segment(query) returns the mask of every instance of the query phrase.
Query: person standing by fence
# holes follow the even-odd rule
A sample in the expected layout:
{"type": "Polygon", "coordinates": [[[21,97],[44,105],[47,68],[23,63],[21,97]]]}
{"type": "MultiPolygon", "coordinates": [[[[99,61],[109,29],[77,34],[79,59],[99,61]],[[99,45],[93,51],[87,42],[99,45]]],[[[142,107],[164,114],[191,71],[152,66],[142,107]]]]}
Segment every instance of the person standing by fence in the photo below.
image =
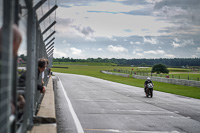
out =
{"type": "Polygon", "coordinates": [[[44,94],[45,92],[45,87],[43,85],[41,77],[42,79],[42,75],[40,75],[44,72],[46,64],[46,60],[43,58],[42,58],[38,60],[38,73],[37,77],[38,81],[37,90],[41,90],[39,91],[44,94]]]}

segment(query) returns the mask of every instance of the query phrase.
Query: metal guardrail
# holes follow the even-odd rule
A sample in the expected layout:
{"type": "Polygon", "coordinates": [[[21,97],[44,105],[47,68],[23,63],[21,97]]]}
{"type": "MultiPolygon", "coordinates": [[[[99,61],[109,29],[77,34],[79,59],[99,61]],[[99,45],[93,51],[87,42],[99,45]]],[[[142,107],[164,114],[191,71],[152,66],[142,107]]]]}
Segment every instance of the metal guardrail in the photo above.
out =
{"type": "MultiPolygon", "coordinates": [[[[200,81],[189,80],[179,79],[165,78],[159,77],[155,77],[153,76],[151,77],[152,81],[156,81],[166,83],[174,84],[179,85],[192,86],[196,87],[200,87],[200,81]]],[[[133,78],[142,79],[147,79],[148,76],[133,75],[133,78]]]]}
{"type": "MultiPolygon", "coordinates": [[[[200,81],[189,80],[179,79],[166,78],[160,77],[149,76],[145,76],[137,75],[133,74],[132,76],[133,78],[142,79],[146,80],[148,78],[146,77],[151,77],[152,81],[156,81],[166,83],[174,84],[179,85],[192,86],[196,87],[200,87],[200,81]]],[[[130,76],[129,74],[117,73],[110,72],[106,71],[100,71],[103,73],[107,74],[120,76],[124,77],[128,77],[130,76]]]]}
{"type": "Polygon", "coordinates": [[[129,77],[129,74],[117,73],[110,72],[106,71],[100,71],[103,73],[113,75],[125,77],[129,77]]]}
{"type": "MultiPolygon", "coordinates": [[[[40,29],[40,24],[53,12],[54,12],[57,7],[56,3],[45,15],[38,19],[36,10],[42,6],[48,0],[40,0],[34,7],[33,0],[0,0],[0,133],[24,133],[31,129],[33,125],[33,120],[36,114],[42,98],[44,95],[37,90],[38,78],[38,65],[37,63],[39,58],[45,58],[49,60],[48,68],[51,68],[53,59],[53,47],[52,43],[50,49],[46,47],[45,41],[51,40],[53,38],[54,30],[49,36],[47,31],[53,27],[46,26],[44,30],[40,29]],[[22,38],[27,48],[26,77],[24,85],[18,87],[17,58],[13,53],[13,26],[15,23],[23,34],[22,38]],[[18,110],[17,97],[19,94],[23,95],[25,99],[25,106],[23,110],[22,116],[19,118],[20,111],[18,110]],[[48,36],[45,40],[43,37],[46,33],[48,36]],[[24,25],[20,25],[20,21],[24,25]],[[24,27],[20,29],[20,26],[24,27]],[[24,28],[26,30],[21,30],[24,28]]],[[[44,85],[47,85],[48,81],[48,72],[46,68],[44,79],[44,85]]],[[[53,20],[53,24],[55,25],[55,20],[53,20]]]]}

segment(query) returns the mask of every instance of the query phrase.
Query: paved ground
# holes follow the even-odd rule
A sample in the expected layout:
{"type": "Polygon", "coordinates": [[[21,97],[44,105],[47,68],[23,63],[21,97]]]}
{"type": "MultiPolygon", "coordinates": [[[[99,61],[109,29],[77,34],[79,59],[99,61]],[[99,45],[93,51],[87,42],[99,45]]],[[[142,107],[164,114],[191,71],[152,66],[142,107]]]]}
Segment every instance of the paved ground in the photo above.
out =
{"type": "Polygon", "coordinates": [[[27,133],[56,133],[57,131],[57,126],[55,121],[56,117],[55,110],[55,103],[53,87],[52,78],[50,77],[48,84],[46,88],[46,91],[41,104],[40,109],[37,115],[37,117],[41,117],[38,119],[40,124],[35,124],[30,132],[27,133]]]}
{"type": "Polygon", "coordinates": [[[200,133],[200,100],[154,91],[154,98],[146,98],[144,95],[143,88],[135,87],[91,77],[78,75],[53,73],[59,78],[54,80],[57,81],[55,90],[57,119],[58,132],[61,133],[109,133],[180,133],[200,133]]]}

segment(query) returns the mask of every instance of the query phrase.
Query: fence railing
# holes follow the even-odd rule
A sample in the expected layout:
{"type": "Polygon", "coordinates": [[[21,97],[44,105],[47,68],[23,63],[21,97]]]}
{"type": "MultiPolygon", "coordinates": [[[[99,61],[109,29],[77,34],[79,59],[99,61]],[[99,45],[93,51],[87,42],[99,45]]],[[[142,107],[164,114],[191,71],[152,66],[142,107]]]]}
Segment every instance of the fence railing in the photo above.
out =
{"type": "MultiPolygon", "coordinates": [[[[200,87],[200,81],[189,80],[179,79],[175,79],[163,77],[147,76],[149,75],[145,76],[133,74],[132,76],[133,78],[142,79],[146,80],[148,78],[146,77],[151,77],[152,81],[155,81],[167,83],[180,85],[191,86],[200,87]]],[[[127,77],[132,77],[128,74],[120,73],[119,72],[121,71],[117,71],[118,73],[114,72],[104,71],[100,71],[103,73],[107,74],[120,76],[127,77]]],[[[115,71],[117,70],[113,70],[115,71]]]]}
{"type": "MultiPolygon", "coordinates": [[[[38,59],[43,58],[48,59],[49,63],[47,68],[51,68],[52,64],[53,52],[53,44],[45,44],[45,42],[53,38],[54,30],[51,34],[47,31],[51,31],[56,22],[54,19],[52,24],[48,25],[41,30],[41,24],[48,16],[54,12],[57,7],[56,2],[55,5],[40,18],[39,19],[36,10],[42,6],[48,0],[39,0],[35,5],[33,4],[34,0],[0,0],[0,133],[24,133],[31,129],[34,124],[33,121],[36,116],[40,104],[44,94],[37,90],[37,84],[41,78],[42,80],[41,73],[38,78],[38,59]],[[16,46],[14,42],[16,38],[15,32],[12,25],[16,25],[17,30],[21,33],[22,41],[21,45],[25,45],[26,47],[27,59],[25,69],[26,67],[25,73],[18,72],[17,56],[15,54],[16,46]],[[25,106],[20,110],[18,98],[24,98],[25,102],[25,106]],[[24,81],[19,80],[19,76],[24,75],[25,76],[24,81]],[[49,37],[43,38],[45,34],[49,37]]],[[[49,69],[45,69],[44,74],[44,85],[46,86],[48,82],[49,69]]]]}
{"type": "Polygon", "coordinates": [[[198,77],[199,76],[195,76],[195,77],[190,75],[189,73],[184,75],[184,74],[162,74],[163,73],[159,74],[154,73],[143,71],[134,71],[124,70],[114,69],[113,71],[115,72],[128,74],[132,75],[135,74],[133,75],[148,76],[160,77],[167,78],[180,79],[189,80],[200,81],[200,76],[198,77]]]}
{"type": "MultiPolygon", "coordinates": [[[[151,77],[152,81],[155,81],[167,83],[179,85],[191,86],[200,87],[200,82],[198,81],[189,80],[179,79],[165,78],[159,77],[155,77],[153,76],[151,77]]],[[[133,74],[133,78],[141,79],[145,79],[146,80],[148,76],[134,75],[133,74]]]]}
{"type": "Polygon", "coordinates": [[[107,71],[100,71],[103,73],[113,75],[125,77],[129,77],[129,74],[118,73],[114,73],[107,71]]]}

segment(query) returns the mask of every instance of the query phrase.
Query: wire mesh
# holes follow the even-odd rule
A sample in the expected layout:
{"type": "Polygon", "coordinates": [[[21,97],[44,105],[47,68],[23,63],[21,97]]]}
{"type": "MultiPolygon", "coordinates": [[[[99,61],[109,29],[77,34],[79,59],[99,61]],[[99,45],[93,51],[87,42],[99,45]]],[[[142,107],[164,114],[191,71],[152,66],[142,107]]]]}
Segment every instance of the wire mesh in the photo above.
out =
{"type": "Polygon", "coordinates": [[[14,99],[11,98],[12,90],[12,84],[13,58],[13,54],[12,47],[13,49],[12,42],[12,36],[13,36],[12,32],[13,16],[13,12],[14,2],[12,1],[8,1],[4,0],[2,6],[3,4],[3,21],[1,29],[0,38],[1,38],[0,43],[0,65],[1,63],[0,70],[0,115],[0,132],[8,133],[12,131],[11,130],[10,126],[14,119],[15,118],[14,114],[14,99]]]}
{"type": "MultiPolygon", "coordinates": [[[[36,0],[37,2],[30,0],[9,0],[11,1],[4,0],[0,0],[0,29],[1,27],[0,36],[0,88],[0,133],[12,133],[16,132],[19,133],[23,133],[32,128],[33,124],[33,119],[37,113],[39,107],[44,95],[37,90],[37,86],[41,81],[41,72],[38,77],[38,67],[37,63],[39,58],[44,58],[49,59],[49,63],[53,62],[48,57],[42,33],[41,25],[38,24],[38,19],[33,5],[37,4],[40,0],[36,0]],[[14,22],[20,25],[18,27],[22,34],[22,41],[21,45],[19,49],[19,54],[27,57],[25,64],[18,64],[18,59],[13,54],[13,49],[12,38],[13,40],[12,26],[14,22]],[[25,99],[26,103],[20,118],[19,115],[20,113],[18,105],[16,103],[19,95],[22,95],[25,99]],[[26,76],[24,83],[18,82],[16,81],[21,81],[19,79],[25,72],[25,78],[26,76]],[[16,71],[19,65],[22,65],[26,70],[20,70],[16,71]],[[19,10],[15,10],[17,6],[20,7],[19,10]],[[16,76],[13,72],[18,72],[16,76]]],[[[44,85],[46,86],[48,82],[48,76],[49,72],[47,68],[44,73],[44,85]]],[[[49,15],[49,23],[53,20],[49,15]]],[[[51,4],[49,0],[49,8],[51,8],[51,4]]],[[[48,32],[51,33],[52,31],[52,27],[48,32]]],[[[44,30],[47,26],[49,25],[44,25],[44,30]]],[[[46,12],[50,9],[45,8],[46,12]]],[[[44,3],[44,7],[46,6],[44,3]]]]}

